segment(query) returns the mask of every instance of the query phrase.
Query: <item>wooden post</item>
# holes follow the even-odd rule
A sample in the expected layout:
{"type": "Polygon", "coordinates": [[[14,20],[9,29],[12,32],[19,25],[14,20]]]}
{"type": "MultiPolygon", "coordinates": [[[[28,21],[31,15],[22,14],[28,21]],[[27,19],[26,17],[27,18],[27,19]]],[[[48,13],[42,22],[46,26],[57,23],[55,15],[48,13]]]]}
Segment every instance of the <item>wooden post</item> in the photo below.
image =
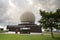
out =
{"type": "Polygon", "coordinates": [[[18,31],[18,30],[17,28],[15,31],[16,35],[18,31]]]}

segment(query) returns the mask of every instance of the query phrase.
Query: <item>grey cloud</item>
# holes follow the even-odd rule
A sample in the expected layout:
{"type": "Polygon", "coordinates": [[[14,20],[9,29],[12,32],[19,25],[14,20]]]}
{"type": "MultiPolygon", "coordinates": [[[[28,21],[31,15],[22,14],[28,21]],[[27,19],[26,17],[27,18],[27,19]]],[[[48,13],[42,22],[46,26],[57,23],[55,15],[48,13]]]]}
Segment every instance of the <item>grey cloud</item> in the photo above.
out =
{"type": "Polygon", "coordinates": [[[60,0],[55,0],[55,3],[57,7],[60,7],[60,0]]]}
{"type": "Polygon", "coordinates": [[[0,25],[3,25],[7,23],[5,21],[8,19],[6,13],[5,13],[7,9],[8,3],[6,0],[0,0],[0,25]]]}
{"type": "Polygon", "coordinates": [[[42,0],[41,1],[42,7],[43,5],[46,9],[47,10],[51,11],[50,10],[52,11],[55,10],[59,7],[60,7],[60,0],[46,0],[48,1],[44,0],[46,1],[42,0]]]}
{"type": "MultiPolygon", "coordinates": [[[[20,13],[23,13],[25,10],[28,10],[34,12],[37,18],[39,19],[40,16],[38,14],[39,14],[39,10],[36,9],[39,9],[38,7],[40,7],[41,10],[41,6],[44,9],[48,11],[53,11],[59,7],[60,7],[60,0],[32,0],[33,1],[33,4],[31,5],[28,4],[29,2],[27,0],[10,0],[16,6],[16,8],[13,7],[11,5],[9,5],[9,0],[7,1],[7,0],[0,0],[0,25],[7,25],[7,24],[18,24],[18,19],[17,18],[12,18],[12,17],[19,17],[20,13]],[[36,8],[35,6],[37,6],[36,8]],[[9,11],[10,9],[11,11],[9,11]],[[19,12],[19,10],[21,11],[19,12]],[[9,15],[7,13],[9,13],[9,15]],[[11,7],[9,8],[9,7],[11,7]],[[38,15],[38,16],[37,16],[38,15]],[[39,17],[38,16],[39,16],[39,17]]],[[[19,20],[20,20],[20,19],[19,20]]]]}
{"type": "Polygon", "coordinates": [[[10,0],[17,6],[22,7],[22,8],[27,6],[28,5],[28,1],[26,0],[10,0]]]}
{"type": "Polygon", "coordinates": [[[59,6],[60,8],[60,0],[33,0],[36,5],[38,6],[39,3],[41,7],[44,7],[42,8],[48,11],[53,11],[57,9],[59,6]]]}

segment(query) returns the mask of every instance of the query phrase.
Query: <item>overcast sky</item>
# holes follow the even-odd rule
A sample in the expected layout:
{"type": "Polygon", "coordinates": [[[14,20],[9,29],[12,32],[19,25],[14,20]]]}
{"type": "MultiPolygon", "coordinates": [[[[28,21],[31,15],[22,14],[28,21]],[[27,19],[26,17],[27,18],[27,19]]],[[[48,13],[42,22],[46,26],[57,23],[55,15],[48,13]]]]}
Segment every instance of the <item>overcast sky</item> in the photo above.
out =
{"type": "Polygon", "coordinates": [[[0,25],[4,25],[13,24],[19,24],[20,22],[20,18],[21,14],[27,11],[29,11],[33,12],[36,18],[36,21],[34,22],[39,23],[37,21],[42,17],[39,15],[39,11],[40,9],[48,11],[55,11],[59,6],[60,8],[60,0],[0,0],[0,25]]]}

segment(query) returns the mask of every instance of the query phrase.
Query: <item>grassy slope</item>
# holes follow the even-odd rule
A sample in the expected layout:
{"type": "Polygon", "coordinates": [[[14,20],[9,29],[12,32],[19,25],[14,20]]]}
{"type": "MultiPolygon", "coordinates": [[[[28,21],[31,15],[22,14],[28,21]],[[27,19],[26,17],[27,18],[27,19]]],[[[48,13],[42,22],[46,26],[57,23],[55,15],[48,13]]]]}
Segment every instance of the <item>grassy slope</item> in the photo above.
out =
{"type": "Polygon", "coordinates": [[[34,35],[30,35],[26,34],[28,35],[24,34],[0,34],[0,40],[56,40],[60,40],[60,34],[54,35],[55,37],[56,38],[52,39],[50,35],[38,35],[40,34],[34,35]]]}

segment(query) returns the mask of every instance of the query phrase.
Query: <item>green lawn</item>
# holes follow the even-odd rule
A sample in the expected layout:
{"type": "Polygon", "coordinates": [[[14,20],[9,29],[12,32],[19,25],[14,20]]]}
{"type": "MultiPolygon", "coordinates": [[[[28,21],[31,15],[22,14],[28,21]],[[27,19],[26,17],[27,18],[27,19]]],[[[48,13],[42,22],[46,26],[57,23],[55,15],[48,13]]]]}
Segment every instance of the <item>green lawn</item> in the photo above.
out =
{"type": "Polygon", "coordinates": [[[35,35],[31,34],[30,35],[28,34],[0,34],[0,40],[60,40],[60,34],[54,34],[55,38],[51,38],[51,36],[49,35],[45,35],[35,34],[37,35],[33,34],[35,35]]]}

